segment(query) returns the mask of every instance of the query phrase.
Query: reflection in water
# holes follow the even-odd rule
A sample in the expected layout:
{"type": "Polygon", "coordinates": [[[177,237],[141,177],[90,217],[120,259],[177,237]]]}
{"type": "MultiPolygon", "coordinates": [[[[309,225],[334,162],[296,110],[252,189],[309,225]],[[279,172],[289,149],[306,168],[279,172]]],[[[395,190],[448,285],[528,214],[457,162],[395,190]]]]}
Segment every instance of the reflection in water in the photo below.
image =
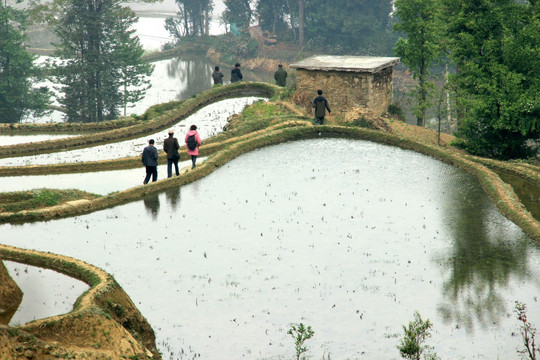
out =
{"type": "Polygon", "coordinates": [[[177,208],[181,201],[180,190],[180,186],[176,186],[178,187],[167,189],[165,192],[165,196],[167,200],[170,205],[173,212],[177,210],[177,208]]]}
{"type": "Polygon", "coordinates": [[[23,294],[21,290],[13,280],[9,274],[2,260],[0,260],[0,324],[8,324],[22,302],[23,294]]]}
{"type": "Polygon", "coordinates": [[[533,216],[536,220],[540,220],[540,188],[539,186],[521,178],[517,176],[506,173],[498,173],[502,180],[508,184],[512,186],[513,190],[527,209],[533,216]]]}
{"type": "Polygon", "coordinates": [[[144,205],[148,213],[152,216],[152,221],[156,221],[158,216],[160,204],[159,202],[159,198],[158,194],[150,194],[152,195],[148,195],[143,199],[144,205]]]}
{"type": "Polygon", "coordinates": [[[176,99],[180,100],[188,98],[212,87],[211,78],[212,69],[207,61],[199,60],[192,60],[172,59],[167,65],[167,73],[170,78],[178,78],[180,82],[183,86],[178,89],[178,94],[176,95],[176,99]]]}
{"type": "Polygon", "coordinates": [[[480,326],[499,323],[501,317],[509,312],[505,308],[505,301],[500,292],[506,290],[510,283],[527,278],[529,282],[534,278],[528,263],[528,250],[533,243],[523,235],[516,241],[511,242],[506,239],[517,239],[516,234],[510,234],[514,229],[505,228],[504,224],[494,221],[494,208],[490,200],[474,188],[480,185],[472,184],[454,189],[455,193],[448,197],[450,211],[446,223],[449,231],[453,233],[453,245],[449,254],[445,254],[438,260],[448,274],[442,289],[446,303],[439,305],[439,311],[446,323],[454,322],[457,326],[463,326],[471,333],[474,329],[475,318],[480,326]]]}

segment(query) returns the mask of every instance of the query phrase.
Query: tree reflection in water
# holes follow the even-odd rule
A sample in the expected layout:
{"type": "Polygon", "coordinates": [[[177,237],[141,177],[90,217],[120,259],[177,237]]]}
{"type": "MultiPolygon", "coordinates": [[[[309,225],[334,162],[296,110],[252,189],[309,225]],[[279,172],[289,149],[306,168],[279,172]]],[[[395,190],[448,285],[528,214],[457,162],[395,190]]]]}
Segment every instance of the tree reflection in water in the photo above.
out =
{"type": "Polygon", "coordinates": [[[438,310],[445,323],[455,322],[456,327],[464,327],[469,332],[473,332],[476,323],[483,328],[489,325],[498,324],[502,316],[512,311],[505,307],[506,300],[499,293],[516,280],[534,279],[528,260],[528,249],[535,244],[516,226],[509,226],[505,219],[492,213],[498,211],[481,190],[474,188],[481,186],[475,181],[463,181],[464,186],[452,188],[453,196],[448,196],[447,208],[454,210],[446,212],[445,224],[453,234],[453,243],[450,252],[435,259],[449,276],[442,286],[445,302],[439,305],[438,310]]]}

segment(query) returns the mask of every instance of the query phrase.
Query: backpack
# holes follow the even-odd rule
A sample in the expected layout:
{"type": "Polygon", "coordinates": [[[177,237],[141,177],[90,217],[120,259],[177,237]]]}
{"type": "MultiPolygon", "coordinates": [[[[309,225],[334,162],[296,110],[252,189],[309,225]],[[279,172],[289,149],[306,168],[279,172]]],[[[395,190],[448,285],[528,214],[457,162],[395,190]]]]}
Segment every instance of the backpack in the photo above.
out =
{"type": "Polygon", "coordinates": [[[187,140],[187,146],[189,150],[195,150],[197,146],[197,142],[195,138],[195,135],[190,135],[187,140]]]}

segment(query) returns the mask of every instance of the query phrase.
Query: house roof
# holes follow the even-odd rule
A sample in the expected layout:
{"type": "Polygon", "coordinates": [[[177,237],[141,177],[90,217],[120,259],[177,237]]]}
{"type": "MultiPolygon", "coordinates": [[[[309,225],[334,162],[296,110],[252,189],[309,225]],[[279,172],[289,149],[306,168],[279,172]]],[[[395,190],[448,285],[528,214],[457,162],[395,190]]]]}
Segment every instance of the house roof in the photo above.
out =
{"type": "Polygon", "coordinates": [[[385,57],[363,56],[340,56],[321,55],[317,56],[313,56],[296,63],[290,65],[289,67],[301,69],[327,71],[342,71],[375,73],[383,69],[399,63],[400,59],[399,57],[385,57]]]}

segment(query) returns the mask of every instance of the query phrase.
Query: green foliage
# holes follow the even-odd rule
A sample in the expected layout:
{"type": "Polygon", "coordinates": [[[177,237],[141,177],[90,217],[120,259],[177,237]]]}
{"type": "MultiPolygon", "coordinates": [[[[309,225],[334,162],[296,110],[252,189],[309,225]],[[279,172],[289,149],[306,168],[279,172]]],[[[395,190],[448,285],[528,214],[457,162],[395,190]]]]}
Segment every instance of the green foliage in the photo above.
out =
{"type": "Polygon", "coordinates": [[[279,99],[282,100],[287,100],[292,99],[292,97],[296,90],[296,88],[290,87],[283,87],[280,92],[279,95],[279,99]]]}
{"type": "Polygon", "coordinates": [[[230,24],[231,28],[231,32],[236,35],[239,33],[247,34],[248,32],[252,15],[251,4],[252,0],[224,0],[225,10],[222,16],[222,20],[227,24],[230,24]],[[238,31],[234,30],[238,28],[238,31]]]}
{"type": "Polygon", "coordinates": [[[405,116],[403,111],[399,104],[393,103],[388,106],[388,113],[397,117],[402,120],[405,119],[405,116]]]}
{"type": "Polygon", "coordinates": [[[376,128],[373,123],[370,122],[365,119],[365,117],[361,117],[345,123],[346,126],[360,127],[372,129],[376,129],[376,128]]]}
{"type": "Polygon", "coordinates": [[[98,196],[77,190],[61,190],[38,189],[30,191],[0,193],[0,212],[15,212],[40,208],[57,205],[62,202],[84,198],[95,198],[98,196]]]}
{"type": "Polygon", "coordinates": [[[287,334],[291,335],[294,340],[295,344],[295,352],[296,360],[300,360],[302,355],[308,350],[304,343],[314,335],[314,332],[310,326],[305,327],[304,323],[301,323],[297,325],[291,325],[291,327],[288,331],[287,334]]]}
{"type": "Polygon", "coordinates": [[[517,318],[520,322],[520,330],[524,347],[525,348],[521,350],[517,350],[523,359],[537,360],[537,354],[540,355],[540,347],[536,345],[535,341],[536,329],[529,321],[526,314],[527,310],[526,305],[523,303],[516,301],[514,311],[516,312],[517,318]]]}
{"type": "Polygon", "coordinates": [[[58,195],[55,193],[48,190],[41,190],[35,197],[35,201],[36,201],[45,205],[46,206],[50,206],[57,205],[58,203],[58,195]]]}
{"type": "Polygon", "coordinates": [[[27,114],[41,115],[47,112],[46,107],[50,97],[50,91],[45,87],[34,88],[34,84],[39,80],[37,68],[33,64],[34,57],[26,51],[24,46],[25,38],[24,33],[26,22],[26,15],[21,11],[6,6],[1,1],[0,6],[0,58],[0,122],[17,123],[27,114]]]}
{"type": "Polygon", "coordinates": [[[431,91],[433,87],[432,83],[428,80],[430,71],[429,70],[439,56],[440,52],[441,26],[438,12],[440,7],[436,1],[430,0],[395,0],[395,16],[400,20],[394,26],[394,31],[400,32],[406,34],[407,38],[399,38],[394,48],[394,53],[402,58],[403,63],[408,66],[418,84],[414,90],[414,94],[417,99],[417,105],[412,109],[417,119],[417,125],[424,126],[426,110],[431,106],[429,99],[431,91]]]}
{"type": "Polygon", "coordinates": [[[247,35],[236,36],[230,33],[214,38],[213,44],[215,48],[221,55],[221,60],[232,65],[241,59],[255,57],[257,53],[258,45],[257,41],[247,35]]]}
{"type": "Polygon", "coordinates": [[[540,6],[539,2],[520,3],[510,0],[496,1],[484,0],[472,2],[464,0],[441,0],[445,9],[444,14],[447,27],[446,37],[452,59],[458,67],[458,71],[451,78],[451,83],[457,92],[461,115],[458,136],[462,139],[466,149],[473,154],[508,159],[527,156],[534,150],[527,147],[527,140],[539,138],[540,132],[540,99],[538,95],[540,88],[540,74],[537,70],[540,66],[540,6]]]}
{"type": "Polygon", "coordinates": [[[58,100],[67,110],[67,121],[95,122],[116,118],[119,114],[119,108],[124,106],[124,113],[128,103],[137,102],[144,94],[148,86],[147,76],[152,73],[153,67],[143,62],[141,58],[143,53],[141,44],[131,28],[137,19],[134,13],[128,8],[121,6],[119,0],[105,0],[98,5],[91,0],[56,0],[47,5],[48,19],[60,41],[56,46],[56,54],[61,60],[53,62],[54,75],[57,82],[62,85],[60,89],[64,95],[58,100]]]}
{"type": "Polygon", "coordinates": [[[391,52],[390,47],[391,34],[386,30],[390,19],[389,15],[392,10],[392,2],[388,0],[336,0],[332,1],[318,0],[304,0],[305,30],[307,47],[328,53],[343,54],[378,55],[387,55],[391,52]]]}
{"type": "Polygon", "coordinates": [[[423,321],[419,313],[415,312],[413,321],[409,322],[408,326],[403,326],[404,334],[400,344],[398,347],[400,354],[403,359],[420,360],[422,355],[424,355],[424,359],[430,359],[434,360],[437,359],[437,355],[431,352],[431,347],[425,345],[426,340],[431,336],[430,331],[432,327],[432,324],[429,320],[423,321]]]}
{"type": "Polygon", "coordinates": [[[277,32],[287,31],[288,27],[285,16],[287,15],[288,9],[286,0],[258,0],[255,11],[256,15],[259,20],[259,25],[263,31],[268,31],[274,34],[277,32]]]}
{"type": "Polygon", "coordinates": [[[178,43],[184,36],[194,36],[209,35],[209,28],[210,16],[213,6],[213,2],[210,0],[177,0],[176,3],[178,5],[179,9],[175,17],[170,17],[166,19],[165,24],[166,29],[178,43]]]}

